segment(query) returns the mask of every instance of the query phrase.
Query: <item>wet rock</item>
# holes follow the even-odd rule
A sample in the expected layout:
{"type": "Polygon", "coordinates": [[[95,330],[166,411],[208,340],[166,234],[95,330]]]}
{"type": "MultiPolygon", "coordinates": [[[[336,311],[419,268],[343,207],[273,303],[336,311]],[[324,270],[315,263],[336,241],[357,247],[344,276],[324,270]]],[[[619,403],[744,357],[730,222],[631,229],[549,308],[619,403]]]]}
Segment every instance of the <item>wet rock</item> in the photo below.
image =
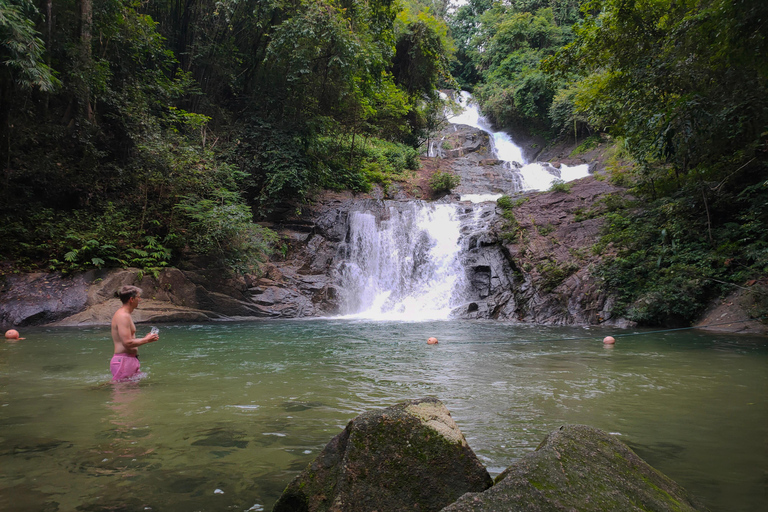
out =
{"type": "Polygon", "coordinates": [[[3,329],[14,326],[22,326],[49,323],[63,317],[74,314],[85,308],[88,300],[88,280],[86,276],[64,277],[58,274],[37,273],[22,275],[7,275],[0,283],[0,325],[3,329]]]}
{"type": "Polygon", "coordinates": [[[248,442],[245,438],[246,436],[244,432],[219,427],[204,431],[199,438],[190,444],[194,446],[204,446],[236,448],[247,448],[248,442]]]}
{"type": "Polygon", "coordinates": [[[679,485],[646,463],[629,448],[612,436],[592,427],[581,425],[567,425],[549,434],[534,452],[527,455],[501,473],[492,488],[482,493],[468,493],[446,508],[442,512],[488,512],[505,511],[528,512],[577,510],[581,512],[624,511],[645,511],[664,512],[705,511],[705,507],[679,485]]]}
{"type": "Polygon", "coordinates": [[[733,332],[768,335],[768,324],[762,323],[756,318],[749,318],[759,316],[753,313],[759,311],[761,306],[760,301],[768,297],[768,278],[761,281],[754,280],[746,283],[744,287],[713,303],[694,327],[716,331],[733,332]]]}
{"type": "Polygon", "coordinates": [[[591,273],[602,257],[611,257],[610,251],[604,255],[594,255],[592,248],[599,238],[602,220],[600,216],[590,217],[589,212],[599,211],[600,201],[610,194],[624,194],[624,190],[592,177],[572,181],[570,193],[554,192],[530,193],[517,197],[523,199],[513,210],[515,228],[511,228],[499,209],[494,217],[484,221],[483,242],[470,246],[463,256],[468,280],[473,287],[472,298],[478,305],[477,310],[460,313],[463,318],[487,318],[526,323],[565,325],[614,325],[624,327],[631,325],[626,319],[614,317],[610,312],[616,298],[603,290],[601,282],[591,273]],[[490,269],[490,280],[474,271],[484,266],[490,269]],[[512,229],[516,230],[510,239],[509,234],[512,229]]]}
{"type": "Polygon", "coordinates": [[[112,316],[121,304],[114,294],[123,284],[136,285],[143,289],[143,303],[133,314],[134,322],[195,322],[238,317],[268,316],[257,309],[248,299],[246,282],[233,279],[211,276],[204,272],[195,272],[167,269],[160,272],[157,278],[143,274],[137,269],[115,269],[84,272],[72,277],[64,277],[58,274],[32,274],[6,277],[0,290],[0,327],[48,324],[64,326],[109,325],[112,316]]]}
{"type": "Polygon", "coordinates": [[[487,489],[491,484],[491,478],[467,444],[463,435],[442,403],[433,397],[405,402],[382,410],[365,413],[353,419],[341,433],[334,437],[315,460],[295,479],[289,484],[273,508],[273,512],[359,511],[398,512],[405,510],[438,511],[466,492],[477,492],[487,489]]]}

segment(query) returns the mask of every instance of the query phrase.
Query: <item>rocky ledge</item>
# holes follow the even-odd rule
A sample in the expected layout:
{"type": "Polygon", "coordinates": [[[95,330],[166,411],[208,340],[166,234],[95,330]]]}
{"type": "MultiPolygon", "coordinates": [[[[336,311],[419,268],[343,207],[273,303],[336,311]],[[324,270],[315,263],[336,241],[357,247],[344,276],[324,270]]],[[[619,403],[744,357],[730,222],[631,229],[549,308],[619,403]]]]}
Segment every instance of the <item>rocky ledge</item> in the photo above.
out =
{"type": "Polygon", "coordinates": [[[399,512],[405,510],[456,512],[487,512],[508,511],[531,512],[577,510],[582,512],[623,511],[705,511],[705,507],[679,485],[646,463],[628,447],[605,432],[585,425],[566,425],[549,434],[536,450],[513,464],[497,477],[494,483],[469,446],[444,405],[434,397],[405,402],[382,410],[365,413],[352,420],[342,432],[332,439],[316,459],[289,484],[274,507],[272,512],[399,512]]]}

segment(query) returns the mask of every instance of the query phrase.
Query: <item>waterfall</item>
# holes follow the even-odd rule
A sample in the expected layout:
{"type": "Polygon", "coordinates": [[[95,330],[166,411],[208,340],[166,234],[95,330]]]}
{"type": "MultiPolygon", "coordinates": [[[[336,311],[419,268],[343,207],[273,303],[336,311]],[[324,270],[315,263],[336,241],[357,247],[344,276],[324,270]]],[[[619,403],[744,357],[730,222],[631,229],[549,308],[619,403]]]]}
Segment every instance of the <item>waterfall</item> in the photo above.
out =
{"type": "MultiPolygon", "coordinates": [[[[522,181],[522,190],[548,190],[556,179],[560,179],[566,182],[587,176],[589,172],[589,166],[585,164],[573,166],[563,165],[558,169],[545,163],[533,162],[527,162],[520,147],[515,144],[507,133],[494,131],[488,122],[480,113],[469,92],[462,91],[456,101],[463,107],[461,113],[448,116],[448,120],[453,124],[463,124],[483,130],[489,134],[492,142],[494,153],[498,159],[507,162],[511,166],[516,167],[522,181]]],[[[469,196],[466,200],[473,200],[469,196]]]]}
{"type": "Polygon", "coordinates": [[[453,308],[465,301],[466,279],[460,260],[461,246],[461,222],[457,205],[427,203],[415,201],[396,208],[390,205],[377,215],[370,211],[350,212],[346,242],[342,246],[343,260],[339,269],[339,280],[343,293],[341,308],[342,314],[359,318],[410,320],[431,320],[448,318],[453,308]]]}
{"type": "MultiPolygon", "coordinates": [[[[339,288],[339,312],[345,317],[381,320],[430,320],[447,319],[462,306],[487,296],[491,287],[492,277],[491,266],[478,251],[489,221],[495,214],[495,201],[500,195],[480,190],[475,194],[460,199],[479,204],[467,205],[413,201],[406,203],[386,201],[374,210],[353,211],[348,214],[345,239],[340,246],[336,271],[339,288]]],[[[463,113],[448,117],[453,124],[465,124],[489,132],[496,157],[509,163],[509,168],[515,172],[514,190],[544,190],[557,178],[568,181],[588,174],[588,165],[569,167],[564,165],[557,169],[547,164],[525,162],[522,150],[504,132],[494,132],[465,92],[461,94],[463,113]]],[[[428,149],[428,156],[441,158],[443,151],[440,140],[432,140],[428,149]]]]}

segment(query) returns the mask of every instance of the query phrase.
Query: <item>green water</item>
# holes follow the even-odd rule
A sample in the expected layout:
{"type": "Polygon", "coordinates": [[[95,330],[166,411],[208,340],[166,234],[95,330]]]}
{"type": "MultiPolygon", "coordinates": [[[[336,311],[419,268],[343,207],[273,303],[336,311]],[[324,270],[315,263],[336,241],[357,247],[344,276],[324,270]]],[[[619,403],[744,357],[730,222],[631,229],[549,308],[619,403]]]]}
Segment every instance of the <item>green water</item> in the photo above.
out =
{"type": "Polygon", "coordinates": [[[642,457],[702,499],[713,512],[766,510],[768,479],[768,339],[687,331],[620,338],[631,331],[513,326],[487,322],[398,323],[331,320],[161,326],[161,340],[140,350],[145,379],[136,384],[110,385],[108,365],[112,348],[108,329],[23,329],[24,341],[0,344],[0,511],[138,510],[173,511],[269,510],[286,484],[358,413],[409,399],[434,395],[446,404],[472,447],[493,476],[538,445],[546,433],[565,423],[585,423],[616,434],[642,457]],[[619,335],[616,347],[606,350],[600,341],[607,334],[619,335]],[[435,335],[441,340],[438,346],[426,346],[426,338],[435,335]]]}

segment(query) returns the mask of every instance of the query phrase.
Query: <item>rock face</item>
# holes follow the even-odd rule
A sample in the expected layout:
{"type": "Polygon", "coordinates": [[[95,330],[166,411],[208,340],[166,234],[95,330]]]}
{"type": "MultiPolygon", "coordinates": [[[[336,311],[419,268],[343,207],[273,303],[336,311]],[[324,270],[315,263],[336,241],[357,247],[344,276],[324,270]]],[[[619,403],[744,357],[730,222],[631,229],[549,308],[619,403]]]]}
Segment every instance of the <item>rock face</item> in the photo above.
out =
{"type": "Polygon", "coordinates": [[[441,134],[442,139],[441,143],[455,149],[441,151],[440,155],[448,165],[446,169],[460,177],[462,182],[453,190],[457,195],[476,194],[514,194],[522,189],[522,181],[518,174],[502,161],[497,159],[493,154],[492,144],[488,133],[466,125],[449,125],[441,134]]]}
{"type": "MultiPolygon", "coordinates": [[[[260,281],[244,279],[224,278],[214,272],[187,272],[176,269],[163,270],[156,278],[141,274],[137,269],[93,271],[66,278],[56,274],[31,274],[6,277],[0,286],[0,328],[45,324],[68,326],[91,325],[108,325],[121,302],[113,295],[125,283],[142,287],[144,301],[133,315],[135,322],[201,322],[216,319],[230,319],[277,316],[276,310],[254,301],[251,291],[260,281]]],[[[300,300],[282,303],[276,307],[300,309],[303,300],[310,301],[295,291],[300,300]]]]}
{"type": "Polygon", "coordinates": [[[754,280],[746,283],[746,287],[733,292],[723,299],[712,304],[694,327],[715,331],[751,334],[768,335],[768,326],[754,319],[745,320],[745,312],[749,312],[751,316],[758,317],[768,295],[768,278],[761,281],[754,280]],[[759,303],[762,298],[763,304],[759,303]]]}
{"type": "Polygon", "coordinates": [[[600,512],[605,511],[647,511],[668,512],[701,511],[706,509],[676,483],[650,466],[625,445],[603,431],[582,425],[567,425],[549,434],[534,452],[525,456],[498,476],[494,487],[482,493],[468,493],[451,505],[444,508],[442,512],[486,512],[509,511],[525,512],[558,511],[600,512]]]}
{"type": "Polygon", "coordinates": [[[405,510],[438,511],[467,492],[480,492],[491,486],[492,480],[469,446],[444,405],[436,399],[428,398],[406,402],[381,410],[363,414],[352,420],[340,434],[333,438],[321,453],[286,489],[273,508],[273,512],[318,512],[322,511],[349,512],[356,511],[399,512],[405,510]]]}
{"type": "Polygon", "coordinates": [[[500,510],[522,512],[534,512],[554,510],[570,510],[602,512],[607,510],[672,512],[701,511],[707,509],[676,483],[650,466],[624,444],[602,431],[585,425],[566,425],[548,435],[535,451],[527,455],[501,473],[492,488],[482,493],[468,493],[451,505],[443,509],[443,512],[495,512],[500,510]]]}
{"type": "Polygon", "coordinates": [[[566,325],[630,325],[625,319],[613,317],[610,311],[615,298],[601,289],[601,283],[591,272],[602,257],[610,257],[610,251],[601,257],[593,254],[592,248],[598,241],[602,219],[595,217],[603,210],[606,199],[624,194],[623,190],[595,177],[588,177],[570,183],[570,192],[546,192],[525,194],[517,199],[520,204],[507,213],[512,219],[502,217],[500,207],[488,218],[487,225],[476,233],[476,242],[469,244],[464,263],[469,278],[476,290],[476,298],[456,314],[466,318],[489,318],[527,323],[566,325]]]}

